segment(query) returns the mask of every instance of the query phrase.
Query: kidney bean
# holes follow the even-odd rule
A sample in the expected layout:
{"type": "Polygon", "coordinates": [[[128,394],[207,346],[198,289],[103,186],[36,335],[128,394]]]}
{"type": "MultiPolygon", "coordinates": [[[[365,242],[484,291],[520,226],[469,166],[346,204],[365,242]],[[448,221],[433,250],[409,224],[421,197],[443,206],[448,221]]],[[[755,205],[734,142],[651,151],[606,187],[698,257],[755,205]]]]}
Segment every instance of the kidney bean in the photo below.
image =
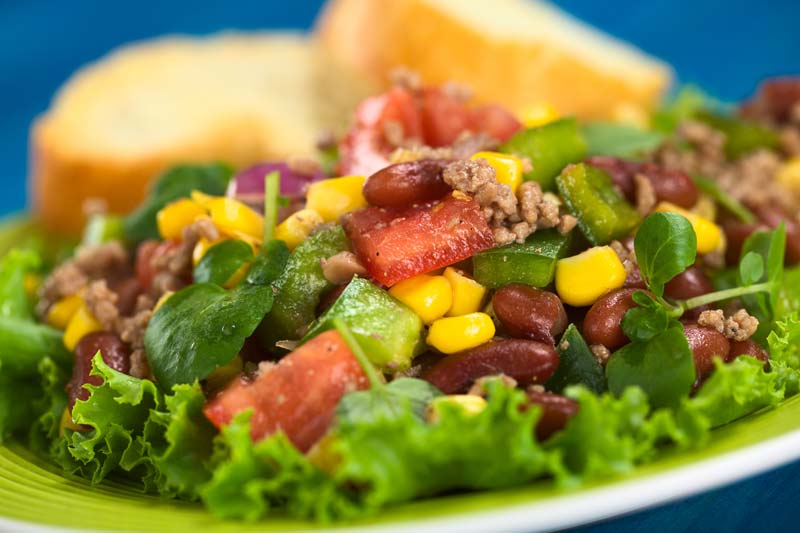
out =
{"type": "Polygon", "coordinates": [[[414,204],[437,200],[452,190],[443,180],[442,175],[443,170],[452,161],[446,160],[423,159],[415,161],[394,164],[382,169],[370,176],[363,188],[364,197],[370,204],[381,207],[406,207],[414,204]]]}
{"type": "Polygon", "coordinates": [[[84,388],[84,384],[100,385],[103,381],[97,376],[91,376],[92,360],[99,350],[103,360],[109,367],[123,373],[128,373],[130,369],[130,350],[116,334],[108,332],[94,332],[83,337],[78,343],[75,350],[75,356],[72,376],[65,389],[68,394],[68,406],[70,411],[77,400],[87,400],[90,392],[84,388]]]}
{"type": "Polygon", "coordinates": [[[666,201],[685,208],[690,208],[696,203],[699,197],[699,191],[691,178],[685,173],[677,170],[665,168],[650,162],[641,163],[607,156],[597,156],[587,159],[587,163],[603,170],[611,176],[612,180],[630,202],[635,202],[636,192],[634,182],[634,176],[638,174],[644,176],[650,183],[658,201],[666,201]]]}
{"type": "Polygon", "coordinates": [[[674,299],[683,300],[709,293],[714,291],[714,286],[701,268],[693,264],[684,271],[676,276],[665,285],[665,295],[674,299]]]}
{"type": "Polygon", "coordinates": [[[113,285],[111,288],[117,295],[117,301],[116,305],[121,315],[126,316],[131,315],[135,308],[138,297],[143,292],[143,288],[135,276],[123,280],[113,285]]]}
{"type": "Polygon", "coordinates": [[[567,316],[564,306],[558,296],[551,292],[521,284],[511,284],[500,289],[493,295],[492,306],[495,314],[511,337],[527,338],[543,342],[554,343],[554,337],[565,331],[567,324],[567,316]]]}
{"type": "Polygon", "coordinates": [[[421,377],[435,386],[446,394],[465,393],[474,381],[485,376],[504,374],[514,379],[522,386],[543,382],[550,378],[557,368],[559,361],[558,354],[552,345],[530,340],[516,339],[498,339],[468,350],[447,356],[422,373],[421,377]]]}
{"type": "Polygon", "coordinates": [[[757,93],[753,99],[743,104],[740,113],[743,117],[756,119],[768,117],[779,124],[790,119],[792,110],[800,100],[800,77],[783,77],[766,80],[760,85],[757,93]]]}
{"type": "Polygon", "coordinates": [[[529,403],[527,407],[531,405],[539,405],[542,409],[540,417],[537,423],[536,430],[537,439],[540,441],[546,440],[556,432],[564,429],[568,422],[579,411],[579,404],[573,400],[564,396],[558,394],[547,392],[529,390],[527,393],[529,403]]]}
{"type": "Polygon", "coordinates": [[[714,368],[713,357],[719,357],[726,360],[730,351],[730,343],[724,335],[713,329],[701,326],[695,323],[685,323],[683,326],[685,335],[693,355],[697,378],[695,384],[696,387],[713,372],[714,368]]]}
{"type": "Polygon", "coordinates": [[[726,362],[730,362],[741,355],[748,355],[763,361],[767,367],[769,360],[769,353],[754,341],[750,339],[742,341],[734,341],[730,343],[730,348],[728,356],[725,358],[726,362]]]}
{"type": "Polygon", "coordinates": [[[725,257],[727,265],[734,266],[738,264],[744,242],[752,233],[761,227],[758,223],[746,223],[733,219],[729,219],[722,222],[722,228],[726,238],[726,246],[725,257]]]}
{"type": "Polygon", "coordinates": [[[754,213],[768,228],[773,229],[778,227],[781,223],[785,223],[786,233],[786,248],[785,263],[788,265],[793,265],[800,262],[800,224],[795,216],[779,206],[763,204],[759,206],[751,206],[751,209],[754,213]]]}
{"type": "Polygon", "coordinates": [[[595,302],[588,311],[583,323],[582,332],[585,339],[590,345],[600,344],[612,351],[618,349],[629,342],[621,327],[622,319],[627,311],[636,306],[631,296],[639,289],[631,288],[622,288],[608,293],[595,302]]]}

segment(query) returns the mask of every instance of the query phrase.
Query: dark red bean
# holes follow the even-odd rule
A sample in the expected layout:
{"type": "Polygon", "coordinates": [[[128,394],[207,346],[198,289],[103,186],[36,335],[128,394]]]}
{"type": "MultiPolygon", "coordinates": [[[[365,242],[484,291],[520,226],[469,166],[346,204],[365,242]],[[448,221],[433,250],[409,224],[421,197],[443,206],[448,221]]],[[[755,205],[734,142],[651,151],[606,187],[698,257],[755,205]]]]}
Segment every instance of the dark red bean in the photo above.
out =
{"type": "Polygon", "coordinates": [[[694,323],[684,324],[684,332],[693,355],[697,378],[695,386],[699,385],[704,380],[713,372],[714,368],[713,358],[718,357],[726,359],[730,350],[730,343],[724,335],[713,329],[701,326],[694,323]]]}
{"type": "Polygon", "coordinates": [[[135,309],[136,303],[139,296],[144,291],[136,276],[122,280],[114,285],[110,288],[117,294],[117,308],[122,316],[128,316],[132,314],[135,309]]]}
{"type": "Polygon", "coordinates": [[[733,266],[738,264],[744,242],[752,233],[761,227],[758,223],[745,223],[738,220],[730,219],[722,222],[722,228],[726,238],[726,252],[725,254],[726,264],[733,266]]]}
{"type": "Polygon", "coordinates": [[[522,386],[543,382],[550,378],[557,368],[559,360],[557,352],[552,345],[530,340],[516,339],[498,339],[468,350],[447,356],[420,375],[446,394],[462,393],[467,391],[474,381],[481,377],[504,374],[514,379],[522,386]]]}
{"type": "Polygon", "coordinates": [[[97,376],[91,376],[92,360],[99,350],[103,360],[109,367],[123,373],[128,373],[130,369],[130,350],[116,334],[108,332],[95,332],[84,336],[78,343],[75,350],[75,356],[72,376],[65,389],[69,395],[68,406],[70,411],[77,400],[87,400],[90,392],[84,388],[84,384],[100,385],[103,381],[97,376]]]}
{"type": "Polygon", "coordinates": [[[603,170],[611,176],[612,180],[629,201],[635,202],[636,191],[634,176],[638,174],[644,176],[651,184],[657,200],[669,202],[682,207],[689,208],[695,205],[699,197],[699,191],[691,178],[685,173],[677,170],[665,168],[650,162],[641,163],[607,156],[598,156],[587,159],[587,163],[603,170]]]}
{"type": "Polygon", "coordinates": [[[629,342],[621,327],[623,317],[628,310],[637,306],[631,296],[639,289],[631,288],[624,288],[609,292],[593,304],[587,313],[583,323],[582,334],[589,345],[600,344],[613,351],[623,346],[629,342]]]}
{"type": "Polygon", "coordinates": [[[683,300],[710,293],[714,291],[714,287],[710,280],[699,266],[693,265],[688,268],[683,272],[677,275],[665,285],[665,295],[673,299],[683,300]]]}
{"type": "Polygon", "coordinates": [[[641,275],[640,269],[638,265],[634,265],[629,271],[623,286],[626,288],[645,289],[646,285],[641,275]]]}
{"type": "Polygon", "coordinates": [[[800,262],[800,224],[795,216],[778,206],[761,204],[763,205],[750,207],[754,213],[768,228],[773,229],[784,223],[786,228],[786,248],[785,263],[788,265],[794,265],[800,262]]]}
{"type": "Polygon", "coordinates": [[[731,342],[728,357],[726,357],[726,362],[730,362],[740,355],[748,355],[760,360],[767,364],[769,363],[769,355],[766,350],[751,339],[748,339],[743,341],[735,341],[731,342]]]}
{"type": "Polygon", "coordinates": [[[579,404],[573,400],[564,396],[555,393],[536,391],[528,391],[527,394],[530,404],[538,405],[542,407],[542,411],[536,427],[536,433],[538,441],[544,441],[558,431],[562,430],[573,416],[576,415],[579,409],[579,404]]]}
{"type": "Polygon", "coordinates": [[[762,82],[754,99],[744,104],[741,110],[741,116],[758,119],[767,118],[780,124],[790,119],[792,111],[796,104],[800,102],[800,77],[794,76],[792,77],[783,77],[770,79],[762,82]]]}
{"type": "Polygon", "coordinates": [[[364,197],[370,204],[381,207],[405,207],[415,204],[437,200],[452,190],[444,181],[442,177],[443,170],[451,162],[447,160],[424,159],[415,161],[394,164],[384,168],[369,177],[363,189],[364,197]]]}
{"type": "Polygon", "coordinates": [[[604,171],[611,177],[613,182],[624,196],[630,200],[635,199],[635,188],[633,178],[639,164],[629,161],[610,156],[594,156],[585,160],[588,164],[604,171]]]}
{"type": "Polygon", "coordinates": [[[509,335],[520,338],[526,338],[550,343],[554,343],[554,337],[560,334],[567,328],[567,316],[564,306],[558,296],[551,292],[521,284],[512,284],[497,290],[492,299],[492,307],[495,314],[509,335]]]}

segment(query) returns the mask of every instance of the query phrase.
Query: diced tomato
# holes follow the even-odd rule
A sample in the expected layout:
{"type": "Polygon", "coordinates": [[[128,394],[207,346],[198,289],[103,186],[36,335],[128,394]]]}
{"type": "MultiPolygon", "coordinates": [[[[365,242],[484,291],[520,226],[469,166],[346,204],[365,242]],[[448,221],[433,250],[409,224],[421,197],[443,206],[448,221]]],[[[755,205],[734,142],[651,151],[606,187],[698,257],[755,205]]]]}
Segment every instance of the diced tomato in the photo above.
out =
{"type": "Polygon", "coordinates": [[[474,131],[482,132],[502,142],[507,141],[511,136],[522,128],[521,122],[511,113],[501,106],[494,104],[485,104],[473,108],[470,113],[471,127],[474,131]]]}
{"type": "Polygon", "coordinates": [[[477,202],[473,198],[455,193],[438,202],[397,210],[372,207],[353,212],[343,218],[343,225],[357,255],[373,278],[389,287],[404,279],[458,262],[494,245],[493,234],[486,221],[477,202]]]}
{"type": "Polygon", "coordinates": [[[156,274],[156,269],[154,265],[154,261],[161,256],[178,246],[178,244],[170,241],[161,242],[153,240],[149,240],[142,243],[138,248],[135,267],[135,273],[141,287],[148,291],[156,274]]]}
{"type": "Polygon", "coordinates": [[[356,359],[338,332],[331,330],[317,336],[285,357],[274,366],[265,370],[253,380],[237,379],[204,406],[204,414],[218,429],[230,422],[236,414],[246,409],[253,409],[253,414],[250,420],[252,439],[256,441],[282,430],[296,447],[304,452],[309,450],[326,432],[333,418],[336,406],[343,395],[354,390],[368,389],[368,380],[356,359]]]}
{"type": "Polygon", "coordinates": [[[451,145],[463,131],[471,130],[470,115],[469,110],[463,101],[437,88],[430,88],[423,91],[422,100],[422,127],[426,144],[435,147],[439,147],[451,145]]]}

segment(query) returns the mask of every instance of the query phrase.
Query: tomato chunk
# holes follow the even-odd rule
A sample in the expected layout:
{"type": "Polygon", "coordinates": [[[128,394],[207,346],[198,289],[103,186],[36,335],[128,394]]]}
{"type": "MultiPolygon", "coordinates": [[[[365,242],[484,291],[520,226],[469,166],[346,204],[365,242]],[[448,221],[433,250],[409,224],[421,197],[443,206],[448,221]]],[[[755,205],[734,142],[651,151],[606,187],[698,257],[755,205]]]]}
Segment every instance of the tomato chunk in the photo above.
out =
{"type": "Polygon", "coordinates": [[[158,258],[168,253],[179,246],[177,242],[167,241],[162,242],[153,240],[142,242],[138,249],[135,265],[135,271],[137,279],[142,288],[149,290],[157,273],[155,262],[158,258]]]}
{"type": "Polygon", "coordinates": [[[390,286],[404,279],[458,262],[494,245],[493,234],[486,221],[477,202],[472,198],[454,193],[440,201],[398,210],[371,207],[354,212],[344,217],[343,225],[357,255],[372,277],[385,285],[390,286]]]}
{"type": "Polygon", "coordinates": [[[296,447],[303,452],[308,451],[326,432],[333,418],[336,406],[343,395],[351,391],[368,388],[368,381],[356,359],[338,332],[332,329],[312,339],[285,357],[274,366],[265,370],[253,380],[237,379],[204,406],[204,415],[218,428],[229,423],[236,414],[246,409],[252,409],[251,436],[255,442],[281,429],[296,447]]]}
{"type": "Polygon", "coordinates": [[[453,143],[459,136],[463,132],[471,129],[470,116],[469,111],[464,102],[452,96],[437,88],[432,88],[423,90],[422,103],[422,126],[425,140],[428,145],[435,147],[447,146],[453,143]]]}
{"type": "Polygon", "coordinates": [[[510,112],[501,106],[494,104],[485,104],[473,108],[470,112],[470,118],[472,130],[485,133],[491,137],[502,142],[507,141],[511,136],[522,128],[522,123],[510,112]]]}

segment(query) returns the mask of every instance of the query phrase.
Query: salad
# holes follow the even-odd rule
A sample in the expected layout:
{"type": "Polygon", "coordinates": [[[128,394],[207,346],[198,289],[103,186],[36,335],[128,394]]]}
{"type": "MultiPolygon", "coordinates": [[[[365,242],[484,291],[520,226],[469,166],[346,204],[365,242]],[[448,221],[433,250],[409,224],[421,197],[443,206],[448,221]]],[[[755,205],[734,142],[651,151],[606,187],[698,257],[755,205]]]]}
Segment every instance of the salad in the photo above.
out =
{"type": "Polygon", "coordinates": [[[325,522],[375,514],[388,505],[454,491],[497,489],[548,477],[566,489],[628,473],[667,447],[702,448],[712,429],[779,402],[800,391],[800,210],[800,79],[771,79],[742,107],[725,106],[690,88],[637,126],[603,122],[582,123],[542,105],[519,117],[494,104],[472,104],[464,91],[451,86],[424,87],[407,77],[389,91],[362,102],[344,138],[323,144],[320,161],[268,162],[237,171],[221,163],[177,166],[156,179],[147,198],[135,212],[122,216],[98,211],[91,215],[80,244],[54,260],[42,245],[19,246],[4,254],[0,268],[0,436],[21,440],[65,469],[96,484],[112,477],[167,498],[198,500],[219,517],[256,521],[274,511],[325,522]]]}

